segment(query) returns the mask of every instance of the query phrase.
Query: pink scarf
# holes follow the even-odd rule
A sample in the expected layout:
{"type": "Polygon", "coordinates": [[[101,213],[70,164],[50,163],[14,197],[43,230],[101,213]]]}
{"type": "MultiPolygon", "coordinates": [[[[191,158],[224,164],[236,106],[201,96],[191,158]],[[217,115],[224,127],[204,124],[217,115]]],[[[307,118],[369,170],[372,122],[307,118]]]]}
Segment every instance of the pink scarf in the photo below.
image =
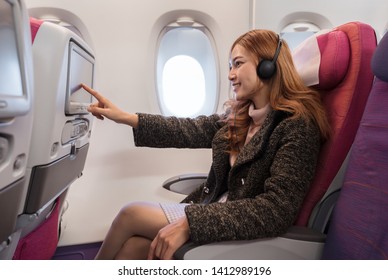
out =
{"type": "MultiPolygon", "coordinates": [[[[267,115],[271,110],[269,103],[268,104],[263,107],[264,108],[255,109],[253,104],[250,105],[249,110],[249,116],[250,116],[252,120],[249,128],[248,131],[244,145],[248,144],[251,139],[255,133],[259,130],[267,115]]],[[[231,166],[233,166],[237,157],[237,154],[233,154],[235,155],[230,155],[230,162],[231,166]]]]}

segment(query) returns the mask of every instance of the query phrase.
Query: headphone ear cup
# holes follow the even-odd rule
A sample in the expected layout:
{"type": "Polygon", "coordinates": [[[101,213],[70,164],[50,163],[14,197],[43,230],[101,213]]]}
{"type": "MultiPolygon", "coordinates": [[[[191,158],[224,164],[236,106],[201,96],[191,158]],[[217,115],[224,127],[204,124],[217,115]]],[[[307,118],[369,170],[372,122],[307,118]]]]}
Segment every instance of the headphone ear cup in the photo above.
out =
{"type": "Polygon", "coordinates": [[[276,71],[276,63],[270,60],[263,59],[258,65],[256,70],[258,77],[264,80],[268,79],[272,77],[276,71]]]}

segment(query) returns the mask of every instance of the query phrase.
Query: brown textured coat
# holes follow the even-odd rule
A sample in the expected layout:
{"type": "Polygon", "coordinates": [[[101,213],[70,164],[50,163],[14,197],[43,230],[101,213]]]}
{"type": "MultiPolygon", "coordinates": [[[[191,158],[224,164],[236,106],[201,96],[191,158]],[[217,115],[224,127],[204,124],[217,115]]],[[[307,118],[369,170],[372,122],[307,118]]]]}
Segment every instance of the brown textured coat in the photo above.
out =
{"type": "Polygon", "coordinates": [[[186,198],[183,202],[192,203],[185,208],[190,227],[190,238],[195,243],[205,243],[229,240],[242,240],[277,236],[283,233],[293,224],[306,192],[313,177],[320,147],[320,138],[318,128],[310,122],[299,119],[288,118],[286,113],[279,111],[272,111],[267,117],[261,128],[241,151],[233,167],[230,167],[227,143],[224,134],[227,127],[220,119],[220,115],[202,116],[192,119],[159,116],[144,114],[139,114],[139,126],[134,131],[135,145],[140,146],[154,147],[197,148],[212,148],[213,162],[206,182],[186,198]],[[224,191],[228,191],[228,201],[224,203],[216,203],[217,199],[224,191]]]}

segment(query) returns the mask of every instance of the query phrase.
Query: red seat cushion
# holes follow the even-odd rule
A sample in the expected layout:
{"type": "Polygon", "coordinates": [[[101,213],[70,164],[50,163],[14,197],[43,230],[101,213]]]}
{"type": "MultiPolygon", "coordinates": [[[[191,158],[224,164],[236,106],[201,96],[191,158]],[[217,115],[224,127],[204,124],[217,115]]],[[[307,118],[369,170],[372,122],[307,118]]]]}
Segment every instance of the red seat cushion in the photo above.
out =
{"type": "MultiPolygon", "coordinates": [[[[316,86],[322,95],[322,100],[327,112],[332,131],[330,139],[324,143],[321,150],[315,177],[301,208],[296,224],[306,226],[314,208],[324,195],[335,177],[347,155],[354,140],[373,81],[373,75],[370,65],[371,59],[376,46],[376,37],[373,28],[369,25],[358,22],[350,22],[334,29],[325,34],[318,34],[316,41],[321,58],[317,72],[316,83],[308,84],[316,86]]],[[[301,69],[309,62],[300,64],[295,58],[295,64],[301,69]]],[[[310,82],[314,80],[314,75],[310,75],[310,82]]]]}

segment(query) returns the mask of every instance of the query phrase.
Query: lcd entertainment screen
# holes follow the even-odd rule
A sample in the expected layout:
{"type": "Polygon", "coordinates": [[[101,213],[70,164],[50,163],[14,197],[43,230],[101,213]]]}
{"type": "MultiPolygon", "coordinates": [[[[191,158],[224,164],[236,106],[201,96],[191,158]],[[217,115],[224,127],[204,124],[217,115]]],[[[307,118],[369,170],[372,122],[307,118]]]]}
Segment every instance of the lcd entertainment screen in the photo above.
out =
{"type": "Polygon", "coordinates": [[[23,96],[23,90],[21,72],[16,35],[12,7],[5,1],[1,1],[0,4],[0,100],[5,96],[23,96]]]}
{"type": "Polygon", "coordinates": [[[93,88],[94,59],[92,56],[74,42],[70,42],[69,55],[68,81],[67,90],[66,114],[69,115],[80,114],[84,114],[88,113],[87,108],[92,101],[92,96],[87,92],[81,88],[81,84],[83,83],[93,88]]]}

